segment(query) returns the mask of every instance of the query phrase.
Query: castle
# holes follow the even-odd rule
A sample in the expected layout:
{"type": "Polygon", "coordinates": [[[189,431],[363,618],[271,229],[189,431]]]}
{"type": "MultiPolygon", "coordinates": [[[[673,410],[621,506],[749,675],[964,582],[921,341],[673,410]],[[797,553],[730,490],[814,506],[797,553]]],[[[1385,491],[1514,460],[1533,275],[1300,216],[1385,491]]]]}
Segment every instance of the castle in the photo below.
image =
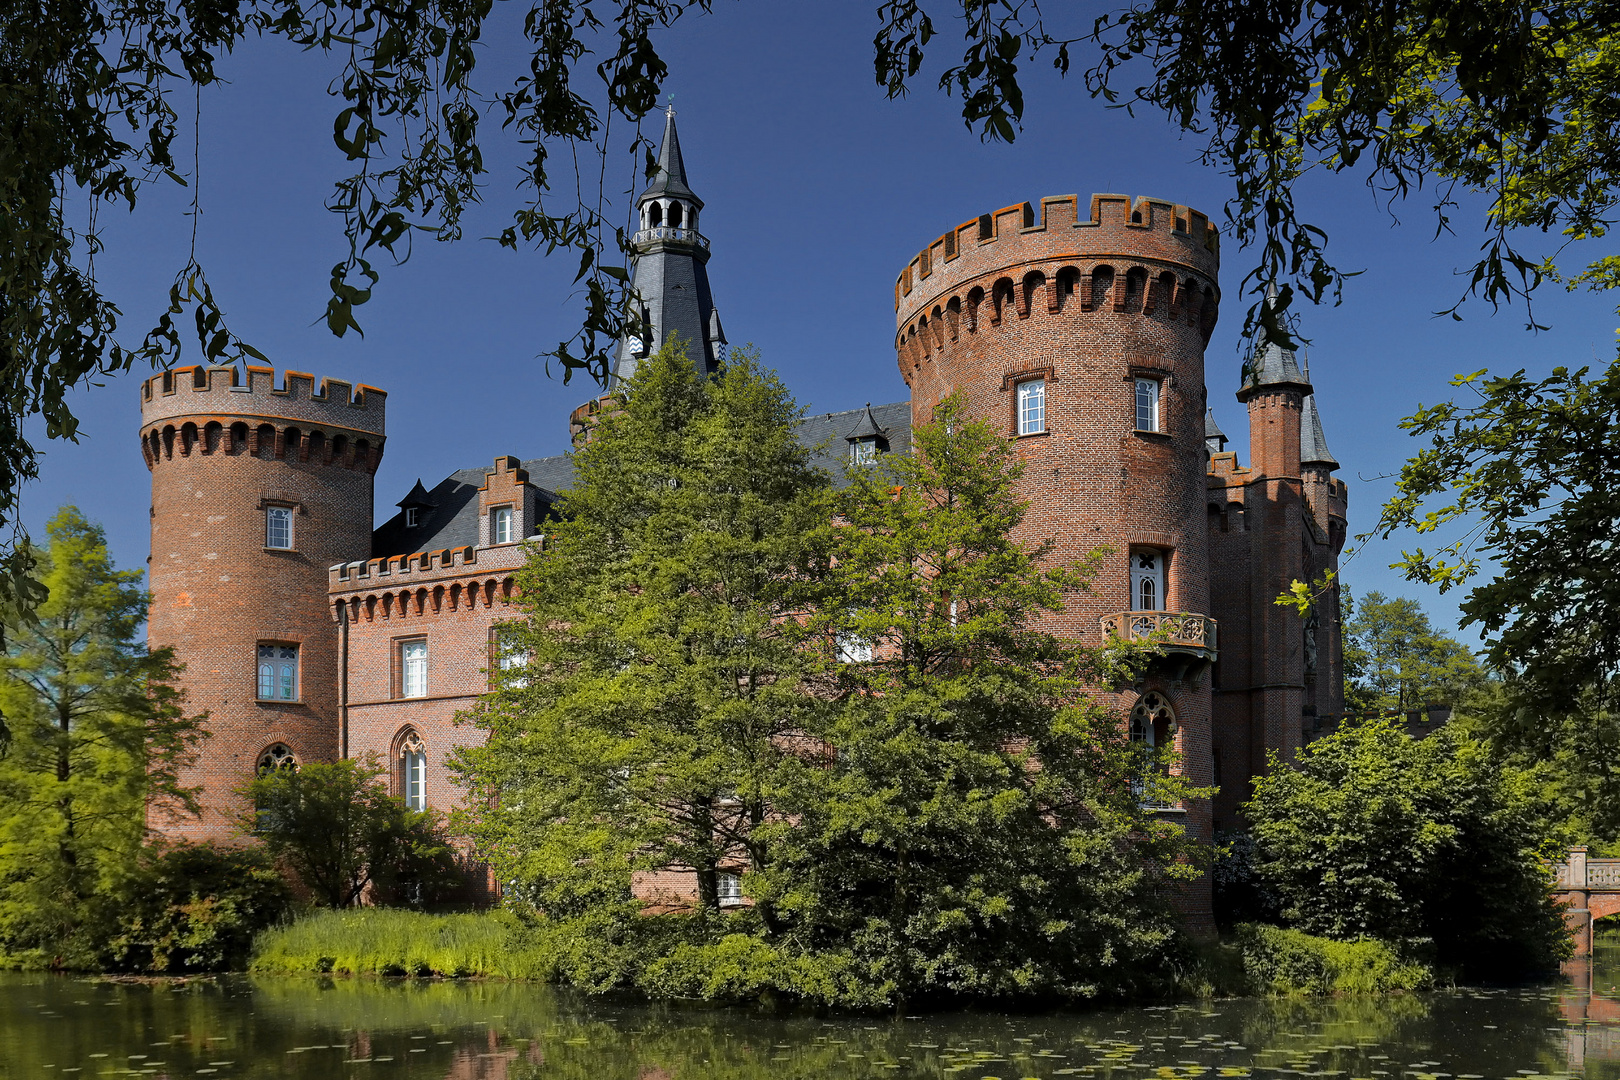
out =
{"type": "MultiPolygon", "coordinates": [[[[1099,546],[1112,549],[1090,593],[1047,621],[1052,630],[1095,644],[1107,634],[1166,636],[1158,657],[1133,686],[1110,689],[1135,738],[1175,747],[1192,782],[1221,787],[1213,802],[1166,808],[1200,837],[1239,824],[1237,808],[1272,750],[1287,758],[1307,741],[1317,718],[1342,712],[1342,660],[1337,592],[1328,591],[1307,619],[1273,602],[1290,584],[1334,569],[1345,538],[1346,491],[1326,446],[1308,375],[1292,350],[1261,337],[1235,383],[1249,414],[1252,462],[1241,467],[1207,410],[1204,352],[1218,315],[1218,232],[1201,212],[1152,198],[1058,196],[993,211],[944,233],[912,258],[896,280],[897,358],[911,401],[808,417],[799,434],[829,464],[910,450],[909,432],[952,392],[1013,439],[1027,466],[1025,540],[1055,539],[1054,558],[1077,561],[1099,546]]],[[[224,839],[236,834],[237,786],[257,768],[375,754],[390,764],[398,794],[413,806],[453,807],[459,795],[444,762],[453,745],[477,734],[453,720],[490,687],[490,672],[509,662],[494,644],[514,579],[572,473],[571,457],[502,458],[405,493],[394,516],[373,529],[373,479],[386,443],[384,390],[252,366],[172,369],[142,383],[141,449],[152,475],[149,643],[175,648],[193,710],[208,710],[211,735],[187,781],[203,787],[202,818],[162,823],[171,836],[224,839]]],[[[703,204],[689,186],[672,113],[667,117],[656,178],[638,199],[633,278],[647,335],[618,343],[615,383],[672,335],[687,341],[698,378],[724,363],[726,343],[706,272],[710,244],[697,229],[703,204]]],[[[577,443],[610,397],[584,404],[570,418],[577,443]]],[[[1208,887],[1187,897],[1190,916],[1208,919],[1208,887]]]]}

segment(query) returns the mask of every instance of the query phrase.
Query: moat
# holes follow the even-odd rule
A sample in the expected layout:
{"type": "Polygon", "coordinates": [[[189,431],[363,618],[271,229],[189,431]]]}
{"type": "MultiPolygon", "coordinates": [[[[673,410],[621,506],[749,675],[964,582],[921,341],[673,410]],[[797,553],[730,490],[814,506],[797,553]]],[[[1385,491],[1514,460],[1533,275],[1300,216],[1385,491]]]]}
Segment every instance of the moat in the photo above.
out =
{"type": "Polygon", "coordinates": [[[230,978],[136,983],[41,975],[0,974],[0,1078],[64,1076],[445,1078],[449,1080],[523,1080],[527,1078],[629,1078],[635,1080],[904,1077],[1020,1080],[1033,1077],[1151,1078],[1320,1076],[1401,1080],[1512,1080],[1540,1076],[1620,1077],[1620,941],[1602,942],[1591,973],[1531,988],[1460,988],[1429,994],[1305,1001],[1240,999],[1044,1016],[962,1013],[900,1019],[776,1017],[738,1010],[649,1007],[585,1000],[539,986],[502,983],[230,978]]]}

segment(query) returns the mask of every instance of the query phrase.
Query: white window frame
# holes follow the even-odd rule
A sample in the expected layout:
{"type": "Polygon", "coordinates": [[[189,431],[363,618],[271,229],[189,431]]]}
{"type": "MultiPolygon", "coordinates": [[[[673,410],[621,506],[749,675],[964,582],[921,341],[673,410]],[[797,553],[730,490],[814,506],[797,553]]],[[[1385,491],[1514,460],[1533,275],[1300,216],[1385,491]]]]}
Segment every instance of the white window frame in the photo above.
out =
{"type": "Polygon", "coordinates": [[[1167,553],[1159,549],[1135,548],[1130,551],[1129,559],[1130,605],[1132,611],[1159,611],[1168,610],[1165,606],[1167,553]],[[1152,607],[1145,606],[1144,584],[1151,589],[1155,603],[1152,607]],[[1151,561],[1153,565],[1149,566],[1142,565],[1144,561],[1151,561]]]}
{"type": "Polygon", "coordinates": [[[427,757],[424,742],[414,732],[404,740],[401,750],[401,794],[407,809],[420,812],[427,810],[426,787],[426,769],[427,757]]]}
{"type": "Polygon", "coordinates": [[[1144,432],[1159,433],[1163,431],[1161,417],[1162,384],[1159,379],[1147,377],[1135,378],[1134,394],[1135,430],[1144,432]]]}
{"type": "Polygon", "coordinates": [[[1042,434],[1047,432],[1045,391],[1047,381],[1043,378],[1035,378],[1021,381],[1015,384],[1017,425],[1018,436],[1042,434]]]}
{"type": "Polygon", "coordinates": [[[527,676],[522,674],[509,674],[516,669],[523,669],[528,665],[529,657],[527,652],[520,643],[507,641],[497,638],[497,666],[502,675],[502,683],[508,688],[521,689],[528,685],[527,676]]]}
{"type": "Polygon", "coordinates": [[[854,465],[867,465],[875,462],[878,452],[878,446],[876,437],[854,439],[850,445],[850,463],[854,465]]]}
{"type": "Polygon", "coordinates": [[[513,506],[500,506],[492,508],[490,515],[490,545],[501,545],[513,543],[513,531],[515,518],[513,506]]]}
{"type": "Polygon", "coordinates": [[[872,661],[874,656],[873,646],[871,642],[849,634],[841,634],[838,638],[838,658],[841,663],[868,663],[872,661]]]}
{"type": "Polygon", "coordinates": [[[293,550],[294,544],[293,508],[284,506],[267,506],[265,510],[265,548],[276,550],[293,550]]]}
{"type": "Polygon", "coordinates": [[[300,701],[299,692],[300,673],[299,668],[299,648],[296,644],[274,643],[261,643],[257,646],[256,681],[256,699],[260,701],[295,702],[300,701]]]}
{"type": "Polygon", "coordinates": [[[722,870],[716,874],[716,885],[717,901],[721,907],[733,907],[743,905],[744,899],[741,884],[741,875],[735,872],[722,870]]]}
{"type": "Polygon", "coordinates": [[[400,698],[419,698],[428,696],[427,687],[428,648],[426,638],[417,638],[399,642],[400,684],[400,698]]]}

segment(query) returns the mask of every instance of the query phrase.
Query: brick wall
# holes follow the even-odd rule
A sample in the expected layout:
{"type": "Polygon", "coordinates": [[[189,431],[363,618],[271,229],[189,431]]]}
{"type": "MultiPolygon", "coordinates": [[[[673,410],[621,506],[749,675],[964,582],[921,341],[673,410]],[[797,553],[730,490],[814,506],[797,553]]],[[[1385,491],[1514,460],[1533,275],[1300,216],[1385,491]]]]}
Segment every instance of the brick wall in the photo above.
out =
{"type": "Polygon", "coordinates": [[[250,367],[243,383],[231,368],[166,372],[143,383],[141,448],[152,474],[149,644],[173,647],[183,665],[188,709],[207,712],[208,739],[184,782],[203,786],[201,820],[152,822],[172,835],[211,839],[231,839],[241,806],[233,790],[251,775],[259,755],[276,742],[287,745],[300,761],[334,760],[340,752],[336,724],[338,687],[337,634],[325,606],[328,566],[370,548],[373,478],[384,439],[384,394],[368,387],[351,397],[349,384],[326,380],[316,393],[314,377],[291,372],[279,388],[270,369],[250,367]],[[298,646],[299,694],[295,701],[257,700],[257,649],[262,642],[298,646]],[[266,548],[265,517],[269,505],[292,509],[292,548],[283,551],[266,548]]]}

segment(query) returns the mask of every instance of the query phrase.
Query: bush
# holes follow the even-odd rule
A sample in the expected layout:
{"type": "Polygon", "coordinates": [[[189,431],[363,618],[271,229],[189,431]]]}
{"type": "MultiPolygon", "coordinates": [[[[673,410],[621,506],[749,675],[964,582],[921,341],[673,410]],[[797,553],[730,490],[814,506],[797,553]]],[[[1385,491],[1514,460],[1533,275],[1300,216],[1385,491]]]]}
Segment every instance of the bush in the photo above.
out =
{"type": "Polygon", "coordinates": [[[1388,944],[1377,940],[1339,941],[1310,935],[1300,931],[1259,924],[1243,924],[1235,928],[1231,941],[1241,959],[1245,993],[1268,995],[1315,995],[1423,990],[1432,986],[1433,972],[1423,964],[1406,961],[1388,944]]]}
{"type": "Polygon", "coordinates": [[[1307,746],[1292,768],[1273,758],[1267,775],[1256,779],[1253,799],[1243,808],[1254,829],[1254,875],[1276,896],[1281,923],[1339,941],[1428,939],[1437,963],[1472,978],[1509,976],[1551,968],[1568,950],[1568,939],[1541,856],[1550,834],[1545,807],[1533,776],[1496,762],[1485,744],[1452,724],[1423,739],[1413,739],[1392,722],[1381,720],[1352,725],[1307,746]]]}
{"type": "Polygon", "coordinates": [[[284,918],[292,902],[285,880],[261,849],[250,847],[223,848],[200,844],[175,844],[148,848],[126,902],[121,905],[112,934],[104,949],[104,966],[114,970],[150,972],[185,972],[238,970],[246,965],[255,935],[284,918]]]}

